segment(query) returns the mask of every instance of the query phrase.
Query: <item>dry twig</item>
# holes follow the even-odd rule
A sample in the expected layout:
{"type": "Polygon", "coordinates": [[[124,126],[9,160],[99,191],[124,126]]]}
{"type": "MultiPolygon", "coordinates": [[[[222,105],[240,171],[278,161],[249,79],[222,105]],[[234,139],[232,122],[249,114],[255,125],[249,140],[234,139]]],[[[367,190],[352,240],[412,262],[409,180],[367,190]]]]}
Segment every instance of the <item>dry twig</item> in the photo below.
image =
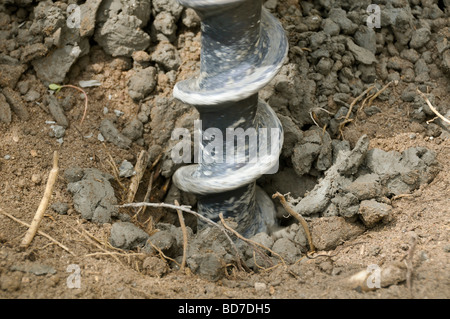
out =
{"type": "Polygon", "coordinates": [[[349,107],[349,109],[345,117],[343,122],[340,123],[339,128],[342,138],[343,136],[343,131],[342,133],[343,128],[345,125],[346,124],[353,121],[354,120],[350,119],[349,118],[352,112],[354,106],[358,101],[376,87],[373,85],[372,85],[363,92],[357,97],[353,100],[349,107]]]}
{"type": "MultiPolygon", "coordinates": [[[[66,251],[72,255],[75,256],[75,254],[71,251],[64,245],[44,232],[40,231],[37,231],[37,235],[38,234],[48,239],[66,251]]],[[[15,217],[7,213],[3,210],[0,207],[0,213],[1,213],[6,216],[20,224],[24,226],[29,228],[30,226],[30,224],[26,223],[15,217]]]]}
{"type": "Polygon", "coordinates": [[[417,240],[418,239],[416,234],[412,233],[410,239],[411,243],[406,260],[405,259],[405,264],[407,268],[406,279],[407,288],[409,289],[410,293],[412,293],[412,288],[411,279],[413,271],[413,262],[412,264],[415,248],[416,248],[417,240]]]}
{"type": "Polygon", "coordinates": [[[53,166],[49,174],[45,190],[44,195],[37,210],[30,226],[20,246],[23,247],[28,247],[34,237],[41,222],[50,200],[53,191],[53,187],[57,179],[58,174],[59,170],[58,163],[58,153],[56,150],[53,155],[53,166]]]}
{"type": "Polygon", "coordinates": [[[120,187],[124,190],[126,190],[126,187],[121,183],[119,175],[119,169],[118,169],[112,156],[109,152],[105,144],[104,143],[102,144],[107,154],[109,159],[107,160],[112,169],[114,176],[116,180],[120,187]]]}
{"type": "MultiPolygon", "coordinates": [[[[177,211],[178,216],[183,235],[183,251],[182,262],[180,268],[180,270],[184,270],[186,262],[187,249],[188,241],[188,236],[186,227],[183,215],[180,209],[175,210],[177,211]]],[[[175,205],[179,206],[179,204],[177,200],[175,200],[175,205]]]]}
{"type": "Polygon", "coordinates": [[[293,210],[287,202],[283,195],[278,192],[271,197],[274,198],[279,198],[281,203],[287,212],[299,221],[303,228],[307,237],[309,245],[310,248],[309,253],[313,253],[315,250],[315,248],[313,244],[311,235],[309,229],[309,228],[306,222],[302,216],[293,210]]]}
{"type": "MultiPolygon", "coordinates": [[[[162,157],[162,152],[155,160],[152,164],[149,170],[152,171],[151,176],[148,185],[146,193],[143,201],[147,203],[150,199],[151,192],[153,184],[153,182],[159,175],[159,170],[157,170],[156,176],[152,170],[155,168],[155,167],[159,162],[162,157]]],[[[144,214],[147,207],[148,206],[142,206],[138,211],[133,217],[133,218],[137,218],[137,217],[140,213],[144,214]]]]}
{"type": "Polygon", "coordinates": [[[254,247],[256,246],[264,249],[268,251],[275,256],[276,256],[282,261],[283,265],[287,266],[283,258],[278,254],[269,248],[259,243],[252,240],[246,238],[237,232],[235,230],[225,223],[222,213],[221,214],[220,212],[219,217],[224,227],[235,235],[240,239],[250,244],[254,247]]]}
{"type": "Polygon", "coordinates": [[[243,269],[240,259],[239,252],[235,244],[228,234],[226,229],[222,226],[216,223],[210,219],[205,217],[202,215],[190,209],[190,206],[183,205],[179,206],[165,203],[155,203],[142,202],[138,203],[130,203],[117,206],[121,208],[132,207],[142,207],[146,206],[151,207],[163,207],[172,209],[177,210],[177,209],[191,214],[213,226],[216,227],[222,231],[230,243],[232,247],[235,252],[236,258],[238,265],[241,270],[243,269]]]}
{"type": "Polygon", "coordinates": [[[393,81],[391,81],[388,83],[382,88],[378,91],[371,97],[370,97],[368,105],[369,108],[371,106],[375,98],[376,98],[383,92],[393,83],[395,82],[393,81]]]}
{"type": "Polygon", "coordinates": [[[446,118],[438,112],[434,106],[431,103],[424,93],[417,89],[417,91],[425,100],[427,104],[434,113],[441,119],[445,122],[449,124],[450,124],[450,120],[446,118]]]}
{"type": "Polygon", "coordinates": [[[148,165],[149,159],[149,155],[147,151],[143,150],[142,150],[138,158],[134,169],[136,173],[136,174],[132,176],[127,197],[127,202],[133,202],[142,178],[148,165]]]}

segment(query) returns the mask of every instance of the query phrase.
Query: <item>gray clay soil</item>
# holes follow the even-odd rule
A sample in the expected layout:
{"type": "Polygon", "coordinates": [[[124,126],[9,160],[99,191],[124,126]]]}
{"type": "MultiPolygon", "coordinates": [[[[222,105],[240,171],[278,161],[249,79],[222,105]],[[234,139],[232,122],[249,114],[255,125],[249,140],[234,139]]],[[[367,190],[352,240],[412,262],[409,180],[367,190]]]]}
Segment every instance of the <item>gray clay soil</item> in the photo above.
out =
{"type": "Polygon", "coordinates": [[[180,270],[184,240],[176,212],[162,208],[118,208],[130,201],[129,192],[141,152],[149,159],[132,202],[144,201],[151,180],[148,202],[182,203],[196,209],[196,197],[178,190],[170,180],[178,166],[170,158],[172,130],[181,126],[192,130],[198,111],[171,98],[174,83],[194,76],[200,68],[200,21],[193,10],[181,7],[175,0],[133,1],[133,5],[121,0],[69,1],[3,0],[0,5],[0,298],[397,298],[450,298],[449,240],[450,192],[450,125],[436,116],[417,88],[444,117],[450,119],[450,2],[446,0],[391,0],[373,1],[380,9],[380,27],[373,29],[367,26],[369,1],[323,0],[269,0],[263,5],[281,21],[291,44],[288,57],[278,76],[259,94],[277,112],[286,133],[278,174],[263,176],[257,183],[270,195],[279,192],[286,195],[290,207],[306,219],[317,252],[308,255],[309,245],[304,231],[275,199],[280,225],[272,234],[257,233],[252,239],[270,249],[263,251],[236,239],[241,269],[232,246],[218,228],[197,229],[197,219],[185,212],[188,235],[187,268],[180,270]],[[27,229],[10,216],[30,224],[44,193],[54,151],[58,151],[60,169],[49,206],[38,229],[65,246],[67,250],[38,234],[27,249],[19,246],[27,229]],[[93,81],[85,88],[88,98],[87,116],[81,124],[85,98],[79,91],[66,87],[56,93],[48,89],[49,83],[85,86],[82,81],[93,81]],[[380,288],[368,289],[367,278],[376,273],[362,271],[376,268],[380,273],[380,288]],[[367,97],[382,90],[373,100],[367,97]]]}

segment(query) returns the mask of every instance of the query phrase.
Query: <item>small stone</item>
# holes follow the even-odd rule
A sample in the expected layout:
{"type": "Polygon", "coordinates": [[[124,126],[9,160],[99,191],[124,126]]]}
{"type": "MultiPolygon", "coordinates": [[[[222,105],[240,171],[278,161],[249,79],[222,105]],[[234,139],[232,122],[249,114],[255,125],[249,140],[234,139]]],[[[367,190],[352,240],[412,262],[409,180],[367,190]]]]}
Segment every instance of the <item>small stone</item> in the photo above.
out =
{"type": "Polygon", "coordinates": [[[31,178],[31,179],[34,184],[39,185],[41,183],[42,179],[41,175],[39,174],[33,174],[31,178]]]}
{"type": "Polygon", "coordinates": [[[127,178],[132,176],[136,174],[135,170],[134,172],[134,168],[133,164],[126,160],[124,160],[119,167],[119,177],[123,177],[127,178]]]}
{"type": "Polygon", "coordinates": [[[104,136],[100,133],[99,133],[97,137],[97,138],[100,142],[104,142],[105,140],[104,136]]]}
{"type": "Polygon", "coordinates": [[[66,129],[62,126],[58,125],[52,125],[51,128],[53,132],[53,136],[57,138],[58,139],[64,137],[66,129]]]}

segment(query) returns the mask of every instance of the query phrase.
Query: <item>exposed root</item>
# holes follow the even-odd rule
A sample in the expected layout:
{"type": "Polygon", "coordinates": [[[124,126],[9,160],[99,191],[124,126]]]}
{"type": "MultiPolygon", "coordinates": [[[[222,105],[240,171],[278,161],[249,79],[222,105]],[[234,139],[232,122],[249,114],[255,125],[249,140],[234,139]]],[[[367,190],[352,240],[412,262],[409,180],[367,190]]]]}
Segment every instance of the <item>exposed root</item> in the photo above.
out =
{"type": "Polygon", "coordinates": [[[283,195],[278,192],[271,197],[274,198],[279,198],[281,203],[287,212],[299,221],[303,228],[305,232],[309,245],[310,248],[309,253],[314,253],[315,249],[309,229],[309,228],[306,222],[302,216],[293,210],[287,202],[283,195]]]}
{"type": "Polygon", "coordinates": [[[196,212],[191,210],[189,206],[182,205],[182,206],[175,205],[164,203],[155,203],[142,202],[138,203],[130,203],[122,205],[117,206],[121,208],[132,207],[142,207],[146,206],[153,207],[157,207],[155,208],[161,207],[173,209],[177,210],[178,209],[185,212],[192,214],[198,218],[203,220],[209,224],[221,230],[224,234],[230,243],[232,247],[235,252],[236,260],[241,271],[243,268],[239,252],[235,244],[228,234],[226,229],[222,226],[196,212]]]}
{"type": "Polygon", "coordinates": [[[44,195],[37,210],[30,226],[21,243],[20,247],[28,247],[33,239],[41,222],[50,200],[55,182],[56,182],[59,171],[58,162],[58,153],[56,150],[53,155],[53,166],[49,174],[45,190],[44,195]]]}
{"type": "MultiPolygon", "coordinates": [[[[42,236],[48,239],[66,251],[72,255],[75,256],[75,255],[71,250],[61,243],[49,235],[43,232],[38,230],[37,233],[37,234],[42,236]]],[[[30,227],[30,225],[11,215],[7,213],[2,209],[0,207],[0,213],[22,225],[26,227],[30,227]]]]}
{"type": "Polygon", "coordinates": [[[286,263],[282,257],[278,254],[269,248],[263,245],[252,240],[246,238],[237,232],[235,230],[225,223],[222,213],[221,214],[220,212],[219,217],[224,227],[235,235],[240,239],[244,241],[254,247],[259,247],[268,251],[273,255],[278,257],[282,262],[286,267],[286,263]]]}
{"type": "MultiPolygon", "coordinates": [[[[186,263],[187,252],[188,242],[188,236],[186,227],[183,215],[180,209],[175,210],[177,211],[178,217],[180,222],[180,226],[182,230],[183,236],[183,251],[182,262],[180,268],[180,270],[184,270],[186,263]]],[[[175,205],[179,206],[179,204],[177,200],[175,200],[175,205]]]]}
{"type": "Polygon", "coordinates": [[[424,93],[417,89],[417,91],[425,100],[427,104],[434,113],[441,119],[445,122],[449,124],[450,124],[450,120],[446,118],[436,110],[436,109],[431,103],[424,93]]]}

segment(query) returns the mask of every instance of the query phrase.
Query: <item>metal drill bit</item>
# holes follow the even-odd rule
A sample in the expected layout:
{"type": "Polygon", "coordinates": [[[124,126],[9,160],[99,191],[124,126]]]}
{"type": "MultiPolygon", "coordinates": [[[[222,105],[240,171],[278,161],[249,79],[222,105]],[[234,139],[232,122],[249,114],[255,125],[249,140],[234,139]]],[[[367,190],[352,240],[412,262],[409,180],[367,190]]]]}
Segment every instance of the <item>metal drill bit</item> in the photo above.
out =
{"type": "Polygon", "coordinates": [[[183,6],[193,8],[202,20],[201,31],[202,31],[200,73],[198,77],[177,83],[173,92],[174,97],[197,108],[200,114],[202,139],[200,145],[196,145],[201,153],[197,164],[182,167],[175,172],[173,179],[178,189],[198,195],[198,212],[216,222],[220,212],[226,217],[232,217],[238,224],[237,231],[246,236],[251,236],[259,232],[268,231],[275,223],[275,207],[269,196],[256,185],[256,179],[277,167],[283,141],[283,132],[281,124],[275,113],[268,104],[258,98],[258,91],[270,82],[280,69],[287,54],[288,46],[284,31],[279,21],[262,7],[262,0],[178,0],[183,6]],[[208,128],[214,128],[225,137],[229,129],[236,130],[241,129],[247,132],[256,132],[257,144],[249,136],[244,148],[239,148],[235,137],[230,140],[222,139],[224,152],[212,151],[207,145],[221,134],[208,135],[208,128]],[[248,159],[256,152],[258,156],[256,162],[248,159]]]}

